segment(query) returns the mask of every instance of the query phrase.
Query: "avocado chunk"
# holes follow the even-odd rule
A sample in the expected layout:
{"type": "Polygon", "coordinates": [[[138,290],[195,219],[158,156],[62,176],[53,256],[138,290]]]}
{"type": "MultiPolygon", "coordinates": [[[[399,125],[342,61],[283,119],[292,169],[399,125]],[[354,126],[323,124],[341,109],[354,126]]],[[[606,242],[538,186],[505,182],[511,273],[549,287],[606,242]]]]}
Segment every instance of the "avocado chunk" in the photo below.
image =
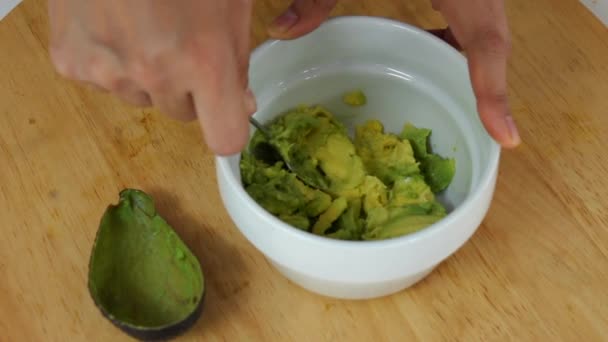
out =
{"type": "Polygon", "coordinates": [[[406,123],[401,133],[401,137],[408,140],[412,145],[416,159],[421,160],[421,170],[425,177],[425,181],[429,184],[433,193],[438,193],[446,189],[452,181],[455,174],[455,160],[452,158],[444,158],[436,154],[432,153],[430,146],[430,138],[432,130],[424,128],[417,128],[410,123],[406,123]]]}
{"type": "Polygon", "coordinates": [[[329,208],[319,216],[318,220],[313,227],[313,233],[320,235],[324,234],[331,226],[333,222],[337,220],[346,210],[348,206],[348,201],[344,197],[340,197],[333,201],[329,208]]]}
{"type": "Polygon", "coordinates": [[[394,210],[389,212],[389,215],[385,222],[370,229],[364,234],[363,239],[366,240],[377,240],[393,238],[413,233],[422,229],[438,221],[442,218],[441,216],[427,215],[414,215],[410,214],[405,211],[394,210]]]}
{"type": "Polygon", "coordinates": [[[414,126],[410,123],[406,123],[401,134],[401,137],[409,141],[413,149],[415,158],[419,160],[425,159],[428,153],[428,140],[430,136],[432,130],[425,128],[418,128],[414,126]]]}
{"type": "Polygon", "coordinates": [[[402,207],[410,205],[424,205],[428,204],[429,209],[435,197],[430,187],[425,183],[424,178],[420,175],[412,176],[397,180],[390,192],[388,207],[402,207]]]}
{"type": "Polygon", "coordinates": [[[299,213],[291,215],[289,215],[283,214],[279,215],[279,219],[293,226],[302,230],[307,230],[310,226],[310,221],[308,217],[299,213]]]}
{"type": "Polygon", "coordinates": [[[366,169],[369,174],[377,177],[387,186],[391,186],[396,180],[419,172],[419,163],[415,160],[412,146],[408,140],[402,140],[397,136],[393,134],[385,134],[383,124],[376,120],[371,120],[356,128],[355,143],[357,153],[363,161],[366,169]]]}
{"type": "Polygon", "coordinates": [[[302,230],[309,230],[312,219],[328,209],[332,202],[331,196],[319,190],[311,188],[305,184],[294,174],[286,170],[282,162],[278,162],[273,165],[269,165],[256,159],[248,152],[243,152],[240,164],[242,179],[246,192],[267,211],[290,224],[302,230]]]}
{"type": "Polygon", "coordinates": [[[422,161],[422,168],[427,182],[434,193],[438,193],[446,189],[451,182],[455,174],[455,160],[451,158],[444,158],[435,154],[430,154],[422,161]]]}
{"type": "Polygon", "coordinates": [[[393,188],[389,191],[387,204],[384,206],[374,206],[367,209],[366,230],[361,239],[368,240],[383,239],[395,237],[412,233],[422,229],[446,216],[445,208],[437,201],[430,187],[426,184],[422,175],[416,175],[398,180],[394,183],[393,188]]]}
{"type": "Polygon", "coordinates": [[[374,208],[384,207],[388,201],[388,190],[385,184],[376,177],[372,176],[367,176],[363,184],[361,185],[360,190],[363,201],[363,209],[367,212],[374,208]]]}
{"type": "MultiPolygon", "coordinates": [[[[335,195],[347,192],[360,184],[366,175],[362,160],[356,153],[354,145],[348,136],[345,127],[339,122],[325,109],[319,106],[308,107],[300,106],[285,113],[272,123],[269,128],[272,138],[272,145],[277,146],[282,156],[297,172],[300,177],[307,180],[308,185],[335,195]]],[[[254,136],[255,142],[263,139],[254,136]]]]}
{"type": "Polygon", "coordinates": [[[331,238],[346,240],[359,240],[364,228],[364,220],[361,218],[362,202],[360,198],[355,198],[348,201],[348,206],[347,208],[329,230],[325,231],[325,235],[331,238]]]}
{"type": "Polygon", "coordinates": [[[198,260],[172,228],[156,211],[153,199],[143,191],[132,189],[126,189],[120,192],[118,205],[109,205],[101,220],[89,262],[88,288],[93,300],[104,316],[125,332],[135,338],[147,340],[159,340],[172,338],[184,332],[197,321],[201,313],[205,290],[204,275],[198,260]]]}
{"type": "Polygon", "coordinates": [[[367,98],[365,94],[362,90],[356,89],[358,90],[353,90],[348,92],[343,95],[343,102],[346,104],[354,107],[363,106],[367,104],[367,98]]]}

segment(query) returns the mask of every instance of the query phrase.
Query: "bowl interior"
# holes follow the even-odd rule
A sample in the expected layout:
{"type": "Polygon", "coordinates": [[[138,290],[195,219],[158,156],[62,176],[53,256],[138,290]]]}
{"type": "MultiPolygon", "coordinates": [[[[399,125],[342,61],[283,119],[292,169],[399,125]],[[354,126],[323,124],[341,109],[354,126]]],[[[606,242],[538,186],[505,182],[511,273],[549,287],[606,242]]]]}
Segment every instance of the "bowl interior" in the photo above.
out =
{"type": "MultiPolygon", "coordinates": [[[[406,122],[432,129],[431,143],[435,152],[456,159],[456,172],[453,182],[439,198],[450,211],[459,206],[488,175],[492,158],[498,153],[498,146],[487,134],[478,117],[465,59],[456,51],[430,34],[407,25],[377,18],[359,17],[344,17],[330,20],[313,33],[294,41],[272,41],[258,48],[252,57],[250,67],[250,85],[257,98],[259,111],[254,115],[262,122],[270,120],[291,107],[301,104],[320,104],[326,107],[351,129],[369,119],[379,119],[384,125],[387,132],[399,133],[406,122]],[[368,103],[361,107],[351,107],[341,103],[344,92],[359,88],[367,94],[368,103]]],[[[231,177],[240,182],[239,155],[227,157],[231,177]]]]}

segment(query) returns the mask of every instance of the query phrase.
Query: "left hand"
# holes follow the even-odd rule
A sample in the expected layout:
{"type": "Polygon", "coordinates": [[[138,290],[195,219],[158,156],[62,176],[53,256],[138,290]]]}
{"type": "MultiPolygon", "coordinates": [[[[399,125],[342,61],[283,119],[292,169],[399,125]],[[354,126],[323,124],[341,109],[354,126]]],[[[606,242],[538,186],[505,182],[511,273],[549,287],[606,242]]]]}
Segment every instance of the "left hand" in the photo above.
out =
{"type": "MultiPolygon", "coordinates": [[[[520,137],[509,108],[507,93],[507,62],[510,51],[510,39],[507,20],[503,0],[432,0],[433,8],[441,12],[450,28],[429,31],[458,49],[462,47],[467,57],[472,85],[476,98],[479,115],[488,133],[505,148],[515,148],[520,142],[520,137]]],[[[327,18],[338,0],[294,0],[291,6],[275,20],[269,30],[271,36],[278,39],[293,39],[313,31],[327,18]]]]}

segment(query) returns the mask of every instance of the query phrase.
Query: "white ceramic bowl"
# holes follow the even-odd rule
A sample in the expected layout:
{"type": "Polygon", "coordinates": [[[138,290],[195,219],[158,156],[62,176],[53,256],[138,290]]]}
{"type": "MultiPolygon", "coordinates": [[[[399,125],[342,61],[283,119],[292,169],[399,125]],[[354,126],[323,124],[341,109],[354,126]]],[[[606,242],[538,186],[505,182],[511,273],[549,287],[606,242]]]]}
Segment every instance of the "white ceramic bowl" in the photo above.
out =
{"type": "Polygon", "coordinates": [[[349,126],[373,118],[381,119],[388,131],[399,132],[406,121],[432,129],[432,142],[437,153],[456,158],[456,174],[452,184],[440,198],[448,208],[448,216],[430,227],[410,235],[383,241],[339,241],[321,237],[295,229],[274,217],[251,199],[242,186],[239,170],[240,155],[217,158],[217,174],[220,192],[228,213],[240,231],[284,276],[308,290],[331,297],[357,299],[377,297],[397,292],[419,281],[466,242],[479,226],[487,212],[493,195],[499,162],[500,148],[487,134],[478,117],[464,57],[445,43],[424,31],[405,24],[378,18],[362,17],[343,17],[330,20],[311,34],[293,41],[273,41],[260,46],[252,55],[250,67],[250,83],[258,101],[259,110],[254,116],[264,122],[296,104],[323,104],[349,126]],[[341,96],[346,90],[363,89],[368,96],[368,105],[358,108],[342,105],[341,96]]]}

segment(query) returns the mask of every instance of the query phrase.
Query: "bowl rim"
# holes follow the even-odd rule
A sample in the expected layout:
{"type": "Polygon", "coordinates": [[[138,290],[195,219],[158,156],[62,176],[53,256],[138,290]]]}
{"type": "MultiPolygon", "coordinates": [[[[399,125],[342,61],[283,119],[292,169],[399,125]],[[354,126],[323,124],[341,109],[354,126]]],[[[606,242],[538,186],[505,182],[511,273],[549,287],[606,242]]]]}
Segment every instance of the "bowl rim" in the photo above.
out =
{"type": "MultiPolygon", "coordinates": [[[[228,156],[216,156],[217,170],[225,175],[225,180],[231,188],[236,189],[236,195],[265,221],[273,225],[284,233],[309,243],[325,246],[366,249],[387,248],[399,246],[432,237],[439,232],[448,228],[457,220],[471,210],[475,210],[475,205],[483,195],[484,189],[488,189],[492,184],[494,174],[498,172],[499,163],[501,152],[501,146],[490,136],[489,159],[477,185],[469,193],[461,204],[457,206],[445,217],[421,230],[398,237],[381,240],[371,240],[357,241],[334,239],[313,234],[296,228],[284,222],[267,211],[252,198],[245,190],[242,184],[230,170],[229,159],[240,156],[241,152],[228,156]]],[[[412,34],[421,35],[443,52],[466,63],[466,58],[458,51],[444,41],[432,34],[415,26],[389,18],[357,15],[349,15],[329,18],[320,26],[329,27],[347,22],[355,22],[375,27],[389,25],[412,34]]],[[[254,49],[251,55],[252,61],[270,49],[273,45],[286,42],[280,40],[270,39],[254,49]]]]}

